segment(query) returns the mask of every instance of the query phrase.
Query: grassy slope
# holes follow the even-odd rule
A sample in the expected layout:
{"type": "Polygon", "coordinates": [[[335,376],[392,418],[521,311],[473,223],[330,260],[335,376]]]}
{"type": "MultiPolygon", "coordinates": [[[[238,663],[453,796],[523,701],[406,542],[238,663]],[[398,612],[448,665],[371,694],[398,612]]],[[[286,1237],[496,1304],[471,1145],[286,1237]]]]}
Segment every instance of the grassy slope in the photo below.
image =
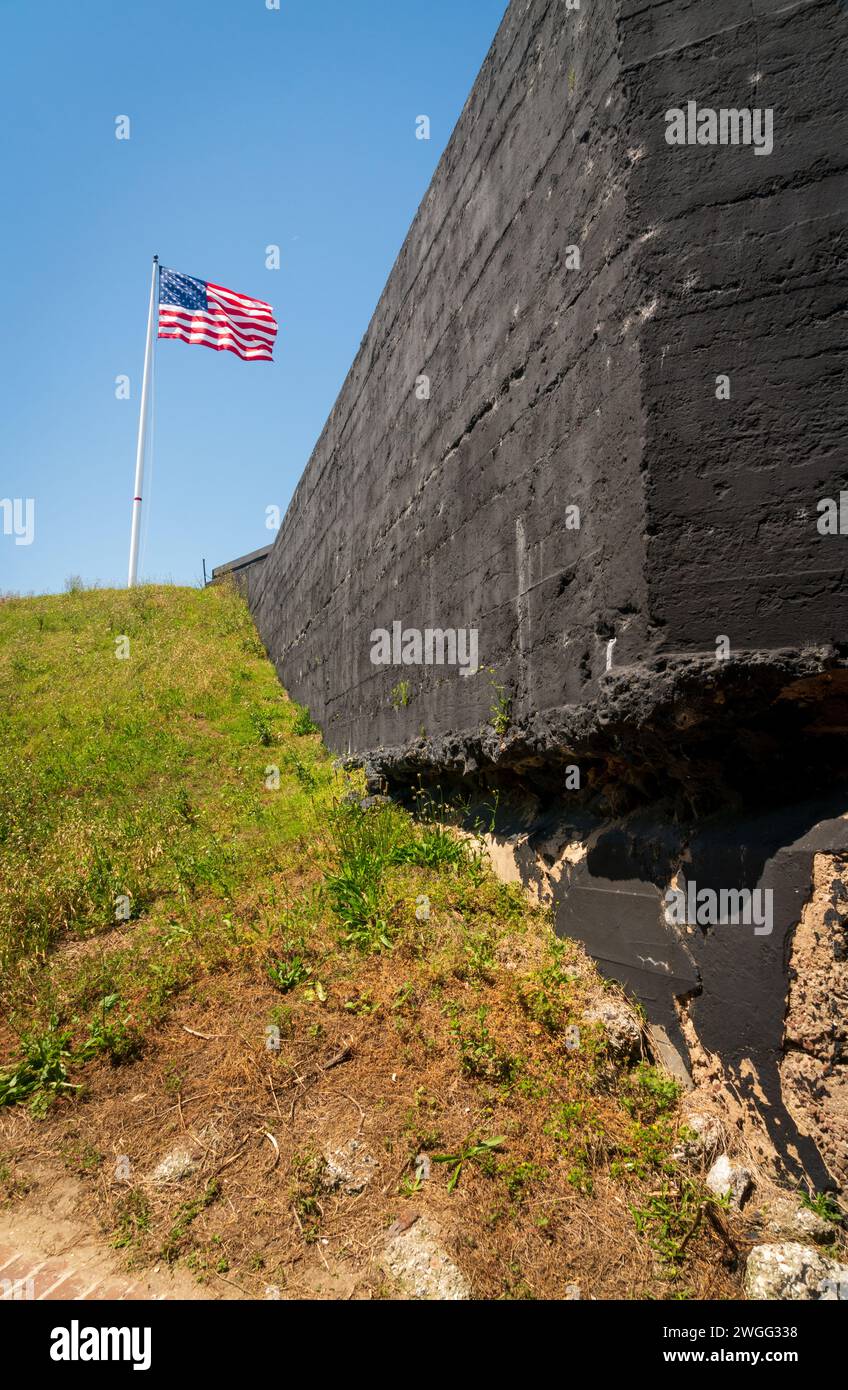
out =
{"type": "Polygon", "coordinates": [[[618,1064],[582,1009],[606,988],[576,947],[555,942],[546,916],[493,878],[475,855],[436,828],[389,806],[364,812],[348,799],[357,782],[334,771],[319,738],[279,687],[241,600],[228,590],[148,589],[0,602],[0,1065],[0,1178],[8,1200],[26,1200],[28,1158],[49,1148],[84,1180],[91,1218],[135,1259],[185,1260],[200,1277],[261,1296],[268,1283],[308,1297],[340,1280],[364,1297],[386,1290],[372,1262],[388,1227],[411,1211],[433,1217],[479,1297],[561,1297],[570,1282],[597,1297],[733,1296],[734,1283],[721,1264],[723,1216],[706,1210],[697,1174],[679,1171],[669,1156],[680,1124],[674,1088],[648,1066],[618,1064]],[[355,1136],[380,1167],[363,1195],[327,1190],[323,1155],[355,1136]],[[198,1160],[194,1174],[174,1189],[151,1186],[150,1167],[179,1142],[198,1160]],[[421,1152],[437,1160],[427,1183],[414,1177],[421,1152]],[[115,920],[122,896],[130,900],[130,921],[115,920]],[[469,1155],[458,1176],[444,1155],[469,1155]]]}

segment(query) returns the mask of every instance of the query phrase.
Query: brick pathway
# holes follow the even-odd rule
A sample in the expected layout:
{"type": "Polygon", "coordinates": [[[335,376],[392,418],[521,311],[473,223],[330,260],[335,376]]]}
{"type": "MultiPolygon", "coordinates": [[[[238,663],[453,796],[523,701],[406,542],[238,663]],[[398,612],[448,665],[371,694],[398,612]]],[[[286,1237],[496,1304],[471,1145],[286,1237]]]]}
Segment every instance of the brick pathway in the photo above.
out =
{"type": "Polygon", "coordinates": [[[56,1257],[39,1260],[30,1253],[20,1252],[6,1246],[0,1246],[0,1301],[33,1300],[120,1300],[148,1299],[167,1296],[152,1294],[144,1288],[145,1280],[117,1279],[113,1276],[88,1278],[83,1271],[76,1270],[66,1257],[56,1257]]]}

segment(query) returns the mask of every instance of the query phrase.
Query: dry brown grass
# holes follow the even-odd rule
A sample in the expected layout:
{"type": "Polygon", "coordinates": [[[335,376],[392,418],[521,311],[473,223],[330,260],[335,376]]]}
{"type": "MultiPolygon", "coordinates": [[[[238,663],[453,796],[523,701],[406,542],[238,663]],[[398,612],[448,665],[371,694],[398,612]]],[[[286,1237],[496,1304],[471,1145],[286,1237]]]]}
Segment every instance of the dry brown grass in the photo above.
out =
{"type": "MultiPolygon", "coordinates": [[[[637,1231],[631,1209],[663,1186],[657,1175],[612,1178],[609,1161],[632,1131],[632,1118],[621,1105],[621,1072],[599,1050],[591,1077],[583,1054],[568,1054],[560,1038],[526,1017],[513,971],[496,966],[489,979],[469,981],[455,974],[444,948],[423,959],[413,950],[366,958],[342,956],[321,968],[326,1003],[296,993],[282,998],[263,977],[261,956],[197,980],[151,1037],[142,1058],[125,1068],[98,1061],[87,1068],[85,1095],[56,1104],[43,1122],[20,1110],[0,1114],[0,1146],[17,1178],[56,1152],[97,1154],[96,1165],[82,1173],[90,1218],[110,1240],[120,1229],[130,1193],[141,1193],[150,1221],[127,1251],[135,1264],[170,1257],[186,1261],[213,1293],[224,1283],[256,1298],[275,1285],[288,1297],[378,1296],[388,1291],[374,1261],[392,1225],[424,1211],[437,1219],[452,1254],[479,1298],[562,1298],[569,1283],[579,1285],[584,1298],[736,1297],[739,1289],[724,1242],[707,1221],[690,1240],[682,1270],[667,1268],[637,1231]],[[480,1006],[488,1010],[486,1025],[500,1052],[518,1059],[516,1080],[504,1085],[463,1074],[451,1014],[469,1029],[480,1006]],[[550,1131],[551,1114],[591,1092],[598,1128],[588,1165],[593,1190],[581,1191],[568,1179],[574,1159],[550,1131]],[[471,1135],[505,1138],[490,1171],[470,1161],[450,1194],[446,1167],[432,1164],[431,1178],[415,1193],[403,1192],[420,1152],[456,1153],[471,1135]],[[376,1177],[358,1197],[321,1186],[322,1158],[355,1136],[377,1161],[376,1177]],[[183,1145],[193,1150],[199,1165],[189,1180],[164,1189],[152,1186],[149,1173],[167,1152],[183,1145]],[[171,1234],[185,1205],[200,1198],[213,1180],[220,1190],[175,1242],[171,1234]],[[267,1052],[265,1030],[274,1011],[283,1009],[281,1051],[267,1052]],[[114,1178],[121,1156],[131,1163],[129,1183],[114,1178]],[[343,1007],[351,999],[373,1011],[356,1016],[343,1007]],[[397,997],[412,985],[408,1004],[398,1011],[397,997]]],[[[533,976],[527,953],[544,956],[546,923],[523,935],[523,980],[533,976]]],[[[570,1006],[578,1009],[585,997],[582,983],[570,1006]]],[[[597,988],[590,965],[580,971],[597,988]]]]}

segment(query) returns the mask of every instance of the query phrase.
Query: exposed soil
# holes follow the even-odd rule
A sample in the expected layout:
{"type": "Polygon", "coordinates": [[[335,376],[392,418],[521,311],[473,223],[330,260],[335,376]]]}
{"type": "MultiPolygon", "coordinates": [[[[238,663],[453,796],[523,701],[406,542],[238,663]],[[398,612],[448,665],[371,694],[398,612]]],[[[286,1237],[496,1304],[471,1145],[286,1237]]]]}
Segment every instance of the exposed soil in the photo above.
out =
{"type": "MultiPolygon", "coordinates": [[[[87,1070],[85,1095],[56,1103],[43,1121],[19,1107],[0,1112],[0,1148],[8,1171],[2,1217],[7,1237],[42,1254],[61,1249],[72,1260],[90,1259],[129,1233],[129,1243],[109,1257],[109,1266],[158,1281],[170,1264],[180,1272],[176,1297],[189,1287],[207,1297],[360,1298],[411,1296],[382,1269],[382,1256],[394,1233],[424,1215],[439,1229],[448,1257],[465,1276],[474,1297],[563,1297],[576,1285],[584,1298],[668,1297],[679,1283],[637,1231],[629,1207],[660,1187],[656,1179],[622,1186],[597,1165],[591,1195],[575,1189],[544,1125],[549,1110],[519,1096],[507,1098],[460,1075],[441,1008],[423,1000],[416,1027],[398,1030],[390,1007],[410,963],[378,958],[362,963],[356,986],[379,1006],[367,1017],[351,1017],[337,1004],[320,1008],[320,1033],[315,1037],[315,1004],[294,1003],[292,1033],[276,1056],[263,1046],[272,992],[260,981],[234,973],[208,979],[179,1004],[139,1061],[126,1068],[97,1063],[87,1070]],[[347,1144],[354,1137],[376,1161],[373,1179],[358,1195],[322,1186],[323,1155],[347,1144]],[[506,1177],[468,1161],[453,1193],[448,1191],[448,1167],[431,1161],[435,1152],[455,1152],[474,1131],[502,1137],[506,1177]],[[158,1162],[179,1148],[196,1164],[184,1180],[159,1188],[150,1177],[158,1162]],[[405,1196],[420,1151],[431,1156],[430,1179],[405,1196]],[[71,1191],[74,1221],[67,1225],[71,1191]]],[[[740,1265],[729,1244],[707,1224],[690,1241],[683,1284],[698,1298],[738,1298],[740,1265]]],[[[503,986],[486,991],[500,1046],[523,1045],[524,1055],[540,1060],[552,1051],[551,1039],[519,1014],[503,986]]],[[[621,1127],[610,1103],[609,1126],[621,1127]]]]}

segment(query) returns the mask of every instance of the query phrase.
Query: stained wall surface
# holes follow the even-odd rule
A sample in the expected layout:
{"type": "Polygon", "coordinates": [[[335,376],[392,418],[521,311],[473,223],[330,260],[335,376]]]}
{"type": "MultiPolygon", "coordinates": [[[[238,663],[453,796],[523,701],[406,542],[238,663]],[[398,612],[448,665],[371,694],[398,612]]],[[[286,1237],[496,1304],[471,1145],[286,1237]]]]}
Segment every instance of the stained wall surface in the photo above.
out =
{"type": "Polygon", "coordinates": [[[836,0],[584,1],[577,11],[556,0],[513,0],[386,286],[362,346],[293,499],[269,559],[250,576],[251,602],[264,640],[288,689],[311,709],[333,749],[360,752],[481,725],[504,698],[514,719],[593,698],[603,672],[669,653],[710,650],[722,634],[736,647],[765,649],[843,640],[846,629],[845,538],[818,533],[816,503],[848,485],[842,441],[846,419],[844,332],[848,9],[836,0]],[[373,665],[371,632],[398,622],[406,629],[477,629],[481,673],[466,677],[454,666],[373,665]],[[667,111],[704,107],[772,110],[773,148],[668,144],[667,111]]]}
{"type": "Polygon", "coordinates": [[[614,4],[587,4],[577,13],[552,0],[520,0],[508,12],[384,291],[363,344],[302,479],[269,559],[258,574],[251,599],[261,633],[289,691],[309,706],[333,748],[359,750],[489,718],[495,682],[511,690],[514,713],[580,699],[605,667],[607,643],[627,619],[623,646],[637,657],[645,636],[643,423],[637,335],[621,331],[626,317],[638,316],[639,294],[627,232],[625,194],[631,168],[621,135],[626,116],[614,4]],[[497,672],[465,677],[449,667],[395,668],[372,665],[370,633],[398,621],[407,629],[477,629],[481,664],[497,672]],[[411,687],[409,703],[393,709],[392,691],[403,678],[411,687]]]}
{"type": "Polygon", "coordinates": [[[628,187],[628,225],[639,241],[638,274],[647,316],[640,330],[645,434],[648,590],[652,630],[663,651],[708,649],[724,633],[735,647],[764,649],[844,640],[848,627],[845,536],[819,534],[817,503],[848,487],[846,341],[846,248],[848,240],[848,6],[840,0],[712,0],[708,3],[626,1],[621,10],[621,47],[627,94],[627,143],[640,152],[628,187]],[[709,109],[751,108],[773,111],[773,151],[759,156],[751,146],[669,146],[658,114],[693,99],[709,109]],[[716,400],[718,377],[729,377],[730,400],[716,400]]]}

